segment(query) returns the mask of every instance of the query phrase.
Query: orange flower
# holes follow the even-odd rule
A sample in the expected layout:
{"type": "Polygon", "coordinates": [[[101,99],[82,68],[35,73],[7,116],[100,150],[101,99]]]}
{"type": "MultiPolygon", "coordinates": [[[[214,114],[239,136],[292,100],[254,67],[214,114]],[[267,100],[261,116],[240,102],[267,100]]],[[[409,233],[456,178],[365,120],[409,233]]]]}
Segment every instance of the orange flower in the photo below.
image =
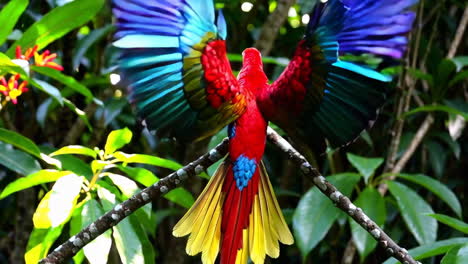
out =
{"type": "Polygon", "coordinates": [[[28,81],[23,81],[22,83],[18,85],[18,80],[20,76],[21,75],[17,74],[9,78],[8,83],[6,80],[3,76],[1,77],[0,78],[0,92],[4,94],[6,96],[7,100],[11,100],[14,104],[17,104],[17,98],[23,93],[28,91],[27,86],[26,88],[27,82],[28,81]]]}
{"type": "Polygon", "coordinates": [[[38,48],[37,44],[32,48],[27,49],[23,55],[21,52],[21,47],[19,46],[16,47],[16,58],[19,59],[28,60],[34,56],[35,65],[37,66],[53,68],[60,71],[64,70],[62,66],[53,61],[57,56],[57,54],[56,53],[52,53],[48,50],[46,50],[41,54],[37,52],[38,48]]]}
{"type": "Polygon", "coordinates": [[[38,66],[48,67],[51,68],[61,71],[63,70],[63,67],[55,62],[53,61],[57,56],[56,52],[51,54],[49,50],[47,50],[40,54],[37,52],[34,53],[35,64],[38,66]]]}
{"type": "Polygon", "coordinates": [[[19,59],[28,60],[37,52],[38,46],[36,45],[32,48],[28,48],[24,54],[24,56],[21,51],[21,46],[17,46],[16,49],[16,59],[19,59]]]}

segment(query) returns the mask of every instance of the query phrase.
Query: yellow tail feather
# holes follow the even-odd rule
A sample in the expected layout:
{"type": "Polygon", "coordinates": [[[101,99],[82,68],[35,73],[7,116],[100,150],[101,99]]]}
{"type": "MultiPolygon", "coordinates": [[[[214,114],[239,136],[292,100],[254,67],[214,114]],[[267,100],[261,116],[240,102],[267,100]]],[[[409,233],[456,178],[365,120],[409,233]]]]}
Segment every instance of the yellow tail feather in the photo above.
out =
{"type": "Polygon", "coordinates": [[[237,254],[236,263],[243,264],[247,263],[246,257],[248,254],[255,264],[260,264],[264,263],[266,255],[276,259],[279,255],[279,242],[289,245],[294,243],[294,239],[285,221],[278,203],[274,194],[272,186],[269,180],[263,163],[260,164],[260,177],[258,193],[254,199],[252,211],[250,217],[249,227],[243,231],[243,248],[239,250],[237,254]]]}
{"type": "Polygon", "coordinates": [[[202,262],[205,264],[213,264],[219,251],[221,234],[221,229],[222,207],[225,195],[221,192],[224,181],[227,167],[224,161],[212,177],[200,196],[190,209],[179,221],[175,226],[173,230],[173,236],[180,237],[190,234],[186,249],[187,254],[191,255],[195,255],[202,251],[202,262]]]}
{"type": "MultiPolygon", "coordinates": [[[[249,256],[255,264],[260,264],[264,263],[266,255],[276,259],[279,255],[279,242],[290,245],[295,241],[285,221],[277,201],[271,184],[269,180],[263,162],[259,167],[260,176],[259,183],[258,192],[254,199],[251,212],[249,216],[249,227],[243,230],[243,248],[238,250],[236,258],[236,264],[246,264],[249,256]]],[[[186,249],[188,255],[195,255],[202,252],[202,260],[203,264],[214,264],[220,248],[222,211],[225,195],[222,191],[226,173],[229,166],[224,161],[212,177],[202,193],[192,207],[182,218],[176,225],[173,230],[173,235],[177,237],[185,236],[190,234],[186,249]]]]}

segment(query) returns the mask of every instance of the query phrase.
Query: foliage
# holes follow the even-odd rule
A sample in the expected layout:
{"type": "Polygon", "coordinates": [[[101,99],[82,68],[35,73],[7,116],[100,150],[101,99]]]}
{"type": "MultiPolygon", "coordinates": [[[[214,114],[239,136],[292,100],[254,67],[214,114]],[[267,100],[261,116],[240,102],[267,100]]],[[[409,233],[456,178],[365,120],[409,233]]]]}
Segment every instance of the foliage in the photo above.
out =
{"type": "MultiPolygon", "coordinates": [[[[141,189],[158,181],[158,176],[165,175],[198,157],[225,137],[224,130],[207,142],[188,144],[154,135],[140,124],[125,96],[126,84],[118,82],[120,76],[116,70],[117,51],[112,45],[113,27],[109,3],[103,0],[45,1],[10,0],[0,2],[0,76],[4,76],[5,82],[0,81],[0,245],[0,262],[19,263],[35,263],[52,249],[141,189]],[[7,86],[11,78],[17,80],[17,86],[7,86]],[[15,52],[19,45],[22,49],[19,57],[15,52]],[[33,59],[36,44],[38,57],[33,59]]],[[[468,118],[467,45],[462,42],[455,57],[447,57],[465,6],[463,1],[451,0],[445,1],[425,0],[423,5],[418,5],[419,27],[411,34],[412,44],[403,66],[386,65],[384,61],[369,55],[357,56],[346,55],[347,60],[370,63],[374,68],[395,76],[395,85],[373,129],[348,147],[318,155],[314,162],[323,174],[360,207],[398,243],[409,248],[409,252],[424,263],[466,263],[468,224],[466,218],[465,174],[468,157],[468,138],[463,129],[468,118]],[[399,160],[415,141],[416,135],[429,114],[434,120],[401,172],[392,170],[392,159],[399,160]],[[396,129],[398,122],[404,124],[401,135],[396,129]],[[392,155],[391,146],[395,141],[398,147],[392,155]],[[401,103],[408,102],[400,113],[401,103]]],[[[308,181],[303,182],[298,168],[292,167],[280,151],[268,144],[265,161],[286,217],[292,226],[296,241],[293,246],[282,248],[279,259],[271,263],[340,263],[354,247],[357,254],[348,263],[396,263],[395,259],[388,259],[371,236],[339,210],[308,181]]],[[[149,204],[86,246],[73,259],[74,263],[103,263],[120,258],[123,263],[192,263],[197,262],[184,255],[184,240],[172,237],[171,230],[175,221],[194,201],[209,177],[206,173],[182,187],[169,192],[164,199],[149,204]]],[[[242,49],[253,45],[267,17],[277,6],[277,1],[252,1],[255,7],[248,13],[241,12],[242,1],[219,1],[215,5],[223,9],[229,25],[229,56],[235,70],[240,67],[242,49]]],[[[276,78],[285,67],[296,43],[303,33],[302,15],[310,11],[312,1],[298,1],[285,25],[281,28],[272,53],[264,57],[265,68],[271,80],[276,78]]]]}

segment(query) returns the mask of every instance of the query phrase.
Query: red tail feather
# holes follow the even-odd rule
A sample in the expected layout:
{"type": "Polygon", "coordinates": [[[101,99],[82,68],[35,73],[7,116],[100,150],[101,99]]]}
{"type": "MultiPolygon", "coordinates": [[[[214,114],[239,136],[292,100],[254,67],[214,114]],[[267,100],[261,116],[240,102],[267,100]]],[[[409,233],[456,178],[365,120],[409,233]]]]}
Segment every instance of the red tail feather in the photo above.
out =
{"type": "Polygon", "coordinates": [[[223,207],[222,223],[221,230],[223,236],[221,244],[221,264],[234,264],[236,261],[236,257],[239,249],[243,248],[242,241],[243,230],[249,226],[249,216],[251,211],[254,198],[258,191],[259,175],[258,168],[249,182],[247,187],[240,191],[236,185],[232,168],[230,164],[223,187],[223,193],[225,193],[225,199],[223,207]]]}

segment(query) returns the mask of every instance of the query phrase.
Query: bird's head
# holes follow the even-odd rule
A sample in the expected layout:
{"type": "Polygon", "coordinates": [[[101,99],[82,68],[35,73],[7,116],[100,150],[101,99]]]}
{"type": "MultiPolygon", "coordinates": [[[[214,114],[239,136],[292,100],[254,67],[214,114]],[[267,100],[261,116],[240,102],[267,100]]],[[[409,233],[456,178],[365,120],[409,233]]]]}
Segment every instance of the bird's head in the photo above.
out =
{"type": "Polygon", "coordinates": [[[242,54],[243,58],[243,67],[250,67],[255,66],[253,67],[258,67],[262,68],[263,66],[261,53],[255,48],[248,48],[244,50],[242,54]]]}

